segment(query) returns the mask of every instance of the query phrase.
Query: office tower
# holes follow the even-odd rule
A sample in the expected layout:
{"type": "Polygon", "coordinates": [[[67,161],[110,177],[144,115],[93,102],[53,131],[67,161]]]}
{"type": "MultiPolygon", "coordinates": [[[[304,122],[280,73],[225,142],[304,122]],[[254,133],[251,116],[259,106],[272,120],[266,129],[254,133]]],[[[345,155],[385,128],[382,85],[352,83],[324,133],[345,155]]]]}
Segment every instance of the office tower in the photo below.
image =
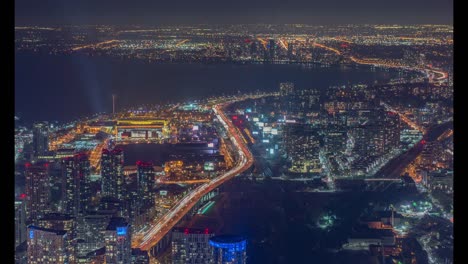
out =
{"type": "Polygon", "coordinates": [[[122,149],[112,149],[114,150],[103,149],[102,153],[101,162],[102,191],[102,196],[107,197],[111,197],[116,198],[122,200],[126,200],[125,182],[123,170],[124,157],[124,153],[122,149]]]}
{"type": "Polygon", "coordinates": [[[131,263],[131,230],[130,225],[126,222],[124,218],[116,217],[112,217],[106,229],[105,233],[106,255],[106,264],[126,264],[131,263]]]}
{"type": "Polygon", "coordinates": [[[354,141],[354,148],[353,150],[358,156],[363,157],[374,156],[380,154],[382,140],[380,139],[375,126],[370,124],[364,124],[355,127],[350,131],[354,141]]]}
{"type": "Polygon", "coordinates": [[[212,237],[209,242],[214,249],[214,264],[246,264],[246,246],[247,244],[246,239],[240,236],[226,235],[212,237]]]}
{"type": "Polygon", "coordinates": [[[89,207],[89,202],[91,198],[90,187],[90,163],[86,154],[78,154],[73,157],[66,158],[62,160],[62,212],[76,216],[80,213],[84,213],[89,207]]]}
{"type": "Polygon", "coordinates": [[[47,151],[48,151],[48,123],[46,122],[38,122],[33,125],[33,152],[35,157],[36,157],[43,154],[47,151]]]}
{"type": "Polygon", "coordinates": [[[76,237],[76,222],[75,217],[66,214],[54,213],[49,213],[37,220],[37,227],[44,228],[44,229],[57,230],[55,231],[61,230],[66,231],[67,235],[68,250],[67,250],[69,257],[69,263],[74,263],[75,257],[75,246],[74,241],[76,237]]]}
{"type": "Polygon", "coordinates": [[[291,164],[288,170],[293,173],[307,173],[318,174],[322,172],[322,166],[319,158],[320,144],[318,136],[308,125],[302,124],[288,124],[284,126],[283,138],[284,148],[291,164]]]}
{"type": "Polygon", "coordinates": [[[49,209],[50,204],[49,165],[48,163],[42,164],[37,164],[33,165],[28,162],[25,166],[25,175],[26,181],[25,185],[26,195],[26,210],[27,222],[29,223],[33,222],[47,213],[49,209]]]}
{"type": "Polygon", "coordinates": [[[270,39],[269,42],[269,55],[270,61],[273,61],[275,59],[276,51],[276,45],[274,40],[272,39],[270,39]]]}
{"type": "Polygon", "coordinates": [[[25,241],[26,241],[26,220],[25,203],[22,201],[17,201],[19,200],[15,201],[15,248],[25,241]]]}
{"type": "Polygon", "coordinates": [[[115,216],[127,218],[129,216],[128,213],[127,202],[125,201],[120,200],[116,198],[110,197],[104,197],[102,198],[101,198],[99,203],[98,210],[107,211],[111,211],[115,212],[115,216]]]}
{"type": "Polygon", "coordinates": [[[330,126],[325,130],[324,143],[324,148],[327,153],[332,154],[339,154],[343,153],[346,149],[346,144],[348,136],[346,131],[343,127],[339,126],[330,126]]]}
{"type": "Polygon", "coordinates": [[[72,216],[67,214],[55,213],[49,213],[37,220],[37,226],[43,228],[57,230],[65,230],[70,241],[77,237],[76,236],[76,218],[72,216]]]}
{"type": "Polygon", "coordinates": [[[195,264],[214,263],[213,254],[213,249],[210,245],[210,238],[214,236],[214,233],[208,229],[180,228],[174,228],[172,232],[172,264],[195,264]]]}
{"type": "Polygon", "coordinates": [[[27,246],[28,264],[54,264],[69,263],[70,253],[70,245],[67,232],[63,230],[58,230],[43,228],[35,226],[28,226],[27,246]]]}
{"type": "Polygon", "coordinates": [[[280,95],[283,96],[289,95],[293,94],[294,90],[294,83],[288,82],[284,82],[286,83],[280,83],[279,88],[280,86],[280,95]]]}
{"type": "Polygon", "coordinates": [[[288,49],[287,53],[288,55],[288,59],[292,59],[293,57],[293,47],[294,49],[293,43],[289,43],[288,45],[288,49]]]}
{"type": "Polygon", "coordinates": [[[76,247],[77,256],[85,256],[91,252],[95,251],[101,248],[105,247],[105,236],[104,232],[109,224],[111,217],[112,219],[113,212],[107,212],[97,211],[85,216],[81,216],[77,218],[77,235],[78,239],[76,247]]]}
{"type": "Polygon", "coordinates": [[[140,201],[140,207],[149,204],[154,204],[154,201],[152,193],[153,188],[155,179],[155,174],[153,164],[149,162],[145,162],[137,161],[137,182],[138,194],[140,201]]]}
{"type": "Polygon", "coordinates": [[[362,123],[351,130],[351,134],[353,135],[355,144],[354,151],[359,155],[364,157],[371,156],[378,156],[383,155],[398,147],[400,143],[400,120],[398,115],[391,112],[380,111],[378,110],[371,113],[362,123]]]}
{"type": "Polygon", "coordinates": [[[385,145],[388,149],[389,150],[395,148],[397,148],[400,144],[400,137],[401,127],[400,118],[398,114],[391,112],[386,112],[384,116],[385,123],[384,127],[385,135],[385,145]]]}
{"type": "Polygon", "coordinates": [[[251,43],[250,50],[251,57],[255,57],[257,54],[257,45],[255,41],[254,41],[251,43]]]}

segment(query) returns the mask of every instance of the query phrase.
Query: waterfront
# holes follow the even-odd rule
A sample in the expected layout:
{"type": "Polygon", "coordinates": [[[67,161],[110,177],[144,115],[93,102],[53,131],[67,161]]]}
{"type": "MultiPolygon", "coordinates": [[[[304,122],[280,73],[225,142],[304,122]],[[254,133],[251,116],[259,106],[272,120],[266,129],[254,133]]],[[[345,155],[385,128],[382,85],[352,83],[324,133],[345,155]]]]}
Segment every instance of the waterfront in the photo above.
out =
{"type": "Polygon", "coordinates": [[[294,81],[298,89],[325,89],[332,85],[363,83],[383,82],[398,75],[397,71],[372,70],[363,66],[358,69],[338,67],[323,68],[319,67],[308,68],[298,65],[259,65],[203,64],[151,64],[136,60],[125,60],[102,57],[92,57],[81,55],[55,55],[15,53],[15,113],[25,122],[44,120],[70,121],[85,115],[90,115],[100,112],[110,112],[112,108],[112,93],[117,94],[117,110],[130,106],[184,101],[190,99],[199,99],[218,95],[254,92],[258,90],[265,92],[277,91],[280,82],[294,81]],[[48,104],[47,108],[39,107],[48,104]],[[31,111],[38,108],[42,111],[31,111]]]}

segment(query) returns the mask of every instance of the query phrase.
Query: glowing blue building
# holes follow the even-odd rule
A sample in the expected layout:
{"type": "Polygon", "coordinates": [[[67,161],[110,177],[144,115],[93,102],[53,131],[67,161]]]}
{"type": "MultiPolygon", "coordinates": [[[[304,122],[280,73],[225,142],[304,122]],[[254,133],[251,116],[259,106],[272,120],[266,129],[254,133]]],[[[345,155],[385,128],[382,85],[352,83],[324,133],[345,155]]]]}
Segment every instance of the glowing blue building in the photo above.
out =
{"type": "Polygon", "coordinates": [[[209,242],[214,249],[214,263],[219,264],[245,264],[247,256],[246,255],[246,247],[247,243],[245,238],[240,236],[226,235],[221,235],[212,237],[209,242]]]}

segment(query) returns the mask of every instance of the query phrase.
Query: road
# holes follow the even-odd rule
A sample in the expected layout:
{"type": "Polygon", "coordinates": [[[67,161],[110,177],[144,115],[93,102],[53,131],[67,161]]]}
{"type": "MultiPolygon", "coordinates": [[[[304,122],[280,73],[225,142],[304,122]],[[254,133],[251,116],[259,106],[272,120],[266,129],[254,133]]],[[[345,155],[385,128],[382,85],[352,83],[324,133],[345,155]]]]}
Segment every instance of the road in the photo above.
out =
{"type": "MultiPolygon", "coordinates": [[[[378,66],[392,68],[399,68],[403,69],[414,70],[422,72],[426,74],[426,76],[431,76],[431,72],[432,73],[439,76],[433,78],[431,77],[431,80],[435,79],[435,81],[442,82],[448,78],[448,73],[441,70],[430,67],[426,67],[422,68],[418,67],[412,67],[406,66],[402,64],[393,62],[387,62],[382,59],[360,59],[353,56],[347,57],[352,61],[357,64],[368,65],[378,66]]],[[[332,47],[328,46],[318,43],[311,44],[316,47],[322,48],[327,50],[333,52],[338,55],[343,55],[341,51],[332,47]]]]}
{"type": "Polygon", "coordinates": [[[182,199],[175,204],[164,216],[158,219],[144,234],[136,233],[135,234],[132,240],[132,248],[139,248],[142,250],[148,251],[162,239],[190,210],[204,195],[216,188],[225,182],[245,171],[253,165],[254,158],[253,157],[239,132],[222,110],[228,103],[214,105],[213,109],[218,118],[226,129],[230,137],[237,149],[239,156],[237,165],[229,171],[222,175],[212,180],[197,187],[182,199]]]}

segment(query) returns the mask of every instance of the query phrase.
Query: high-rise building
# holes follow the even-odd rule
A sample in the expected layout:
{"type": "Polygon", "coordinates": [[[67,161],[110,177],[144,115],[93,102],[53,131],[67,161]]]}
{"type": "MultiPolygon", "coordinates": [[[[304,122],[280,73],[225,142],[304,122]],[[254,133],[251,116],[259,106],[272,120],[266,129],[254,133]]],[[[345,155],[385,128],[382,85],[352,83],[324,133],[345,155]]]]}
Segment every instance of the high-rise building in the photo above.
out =
{"type": "Polygon", "coordinates": [[[67,232],[63,230],[58,230],[43,228],[35,226],[28,226],[27,246],[28,264],[62,264],[69,263],[70,253],[70,245],[67,232]]]}
{"type": "Polygon", "coordinates": [[[288,46],[288,54],[287,52],[288,56],[288,59],[292,59],[293,57],[293,53],[294,45],[293,43],[289,43],[288,46]]]}
{"type": "Polygon", "coordinates": [[[124,157],[124,153],[122,149],[112,149],[114,150],[103,149],[102,153],[101,162],[102,191],[102,196],[106,197],[111,197],[116,198],[122,200],[126,200],[125,182],[123,169],[124,157]]]}
{"type": "Polygon", "coordinates": [[[144,205],[150,204],[154,204],[154,200],[152,192],[154,186],[155,178],[155,174],[153,164],[149,162],[145,162],[137,161],[137,178],[138,194],[140,201],[140,208],[144,205]]]}
{"type": "Polygon", "coordinates": [[[290,172],[295,173],[320,174],[322,171],[322,166],[319,158],[320,144],[318,136],[308,125],[302,124],[289,124],[284,127],[283,138],[285,151],[291,163],[289,170],[290,172]]]}
{"type": "Polygon", "coordinates": [[[388,150],[398,147],[400,144],[400,139],[401,127],[400,118],[398,114],[391,112],[386,112],[384,116],[384,120],[385,144],[388,150]]]}
{"type": "Polygon", "coordinates": [[[246,255],[246,250],[247,242],[245,238],[240,236],[226,235],[221,235],[212,237],[209,242],[214,249],[214,264],[245,264],[247,256],[246,255]]]}
{"type": "Polygon", "coordinates": [[[254,58],[257,54],[257,45],[255,41],[254,40],[251,44],[250,49],[250,53],[252,58],[254,58]]]}
{"type": "Polygon", "coordinates": [[[124,218],[116,217],[112,217],[107,227],[105,232],[106,254],[106,264],[126,264],[131,263],[131,230],[130,225],[126,222],[124,218]]]}
{"type": "Polygon", "coordinates": [[[91,196],[90,189],[90,163],[86,154],[78,154],[73,157],[62,159],[62,212],[68,214],[75,216],[86,211],[88,209],[91,196]]]}
{"type": "Polygon", "coordinates": [[[15,248],[25,241],[26,241],[26,220],[25,203],[22,201],[15,201],[15,248]]]}
{"type": "Polygon", "coordinates": [[[207,264],[214,263],[213,254],[213,249],[210,245],[210,238],[214,236],[214,233],[208,229],[180,228],[175,228],[172,232],[172,264],[202,264],[206,263],[207,264]]]}
{"type": "Polygon", "coordinates": [[[66,231],[68,236],[69,240],[76,238],[76,218],[72,216],[67,214],[53,213],[49,213],[37,220],[37,226],[43,228],[57,230],[62,230],[66,231]]]}
{"type": "Polygon", "coordinates": [[[33,125],[33,152],[35,156],[36,157],[43,154],[47,151],[48,151],[48,123],[46,122],[38,122],[33,125]]]}
{"type": "Polygon", "coordinates": [[[76,252],[78,256],[84,256],[88,254],[101,248],[105,247],[105,236],[104,232],[109,224],[111,217],[112,219],[113,212],[103,212],[99,210],[85,216],[81,216],[77,218],[77,235],[78,239],[76,247],[76,252]]]}
{"type": "Polygon", "coordinates": [[[361,156],[379,156],[384,154],[399,146],[400,142],[400,120],[398,115],[392,112],[378,111],[374,111],[367,120],[362,123],[351,130],[351,134],[353,135],[355,143],[355,152],[361,156]]]}
{"type": "Polygon", "coordinates": [[[327,153],[332,154],[339,154],[343,153],[346,149],[346,144],[348,136],[347,137],[347,132],[343,127],[337,126],[330,126],[325,130],[324,143],[324,148],[327,153]]]}
{"type": "Polygon", "coordinates": [[[275,60],[276,52],[276,44],[274,40],[275,39],[270,39],[269,42],[269,57],[270,61],[274,61],[275,60]]]}
{"type": "Polygon", "coordinates": [[[67,235],[67,245],[68,249],[67,250],[69,257],[69,263],[74,263],[75,257],[75,246],[74,241],[76,237],[76,222],[75,217],[66,214],[54,213],[50,213],[37,220],[37,227],[52,230],[57,230],[55,231],[61,230],[66,231],[67,235]]]}
{"type": "Polygon", "coordinates": [[[280,95],[282,96],[291,95],[294,91],[294,83],[288,82],[284,82],[286,83],[280,83],[279,88],[280,86],[280,95]]]}
{"type": "Polygon", "coordinates": [[[31,223],[44,215],[49,211],[50,201],[50,192],[49,165],[48,163],[32,165],[28,162],[25,166],[25,174],[26,182],[25,186],[26,194],[26,210],[27,222],[31,223]]]}

